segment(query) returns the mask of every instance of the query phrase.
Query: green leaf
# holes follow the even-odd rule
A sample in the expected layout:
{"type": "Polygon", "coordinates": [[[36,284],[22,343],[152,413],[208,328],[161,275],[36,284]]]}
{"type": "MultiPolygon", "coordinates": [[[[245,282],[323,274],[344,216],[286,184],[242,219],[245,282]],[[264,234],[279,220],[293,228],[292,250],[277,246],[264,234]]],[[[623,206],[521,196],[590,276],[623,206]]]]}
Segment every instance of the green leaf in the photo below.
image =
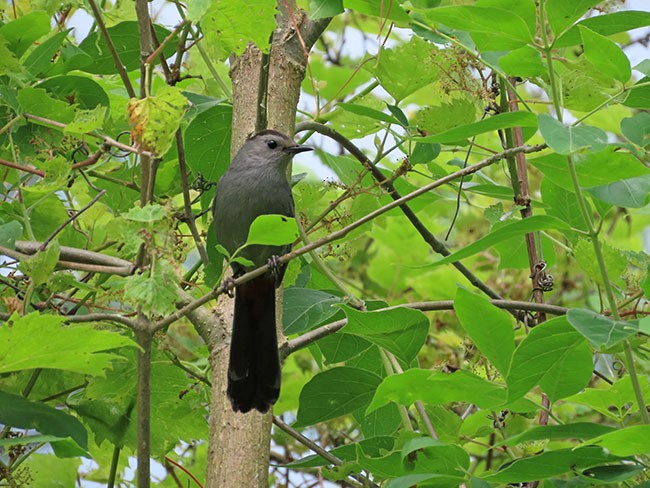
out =
{"type": "Polygon", "coordinates": [[[341,298],[324,291],[304,288],[291,287],[284,290],[283,303],[283,327],[285,335],[289,335],[303,332],[319,324],[328,319],[338,312],[340,308],[332,306],[341,302],[341,298]]]}
{"type": "Polygon", "coordinates": [[[461,141],[483,133],[495,131],[502,129],[516,127],[537,127],[537,118],[533,113],[519,111],[521,112],[510,112],[496,115],[474,123],[454,128],[436,135],[432,135],[415,139],[417,142],[428,143],[451,143],[461,141]]]}
{"type": "Polygon", "coordinates": [[[25,274],[29,275],[34,285],[38,286],[46,282],[55,268],[59,258],[60,246],[57,240],[53,240],[45,250],[37,252],[36,254],[24,260],[20,264],[20,268],[25,274]]]}
{"type": "Polygon", "coordinates": [[[591,195],[600,200],[617,206],[629,208],[641,208],[646,206],[650,200],[650,175],[643,175],[633,178],[620,180],[607,185],[589,188],[588,191],[591,195]]]}
{"type": "Polygon", "coordinates": [[[175,305],[178,298],[173,285],[179,283],[179,278],[176,271],[170,262],[160,259],[155,262],[151,269],[142,273],[130,276],[125,279],[124,290],[124,299],[134,306],[139,306],[144,313],[159,317],[170,313],[176,310],[175,305]]]}
{"type": "MultiPolygon", "coordinates": [[[[611,418],[618,422],[622,422],[626,416],[635,414],[639,410],[630,376],[627,375],[617,381],[612,386],[608,386],[595,388],[586,388],[584,391],[566,399],[566,401],[584,405],[606,417],[611,418]]],[[[638,375],[638,382],[641,387],[642,393],[646,398],[650,393],[650,386],[647,380],[647,375],[638,375]]]]}
{"type": "Polygon", "coordinates": [[[2,246],[11,249],[15,249],[15,241],[21,237],[23,232],[23,227],[18,221],[14,220],[5,224],[0,224],[0,246],[2,246]]]}
{"type": "Polygon", "coordinates": [[[0,423],[6,426],[23,429],[34,429],[43,435],[53,435],[60,438],[72,438],[84,451],[88,451],[88,438],[86,430],[79,420],[65,412],[40,402],[34,402],[20,396],[0,391],[0,423]]]}
{"type": "Polygon", "coordinates": [[[39,368],[45,368],[69,371],[92,375],[103,375],[105,369],[109,367],[111,361],[121,356],[110,353],[100,353],[106,350],[135,345],[130,339],[117,333],[106,330],[95,330],[92,326],[86,325],[63,326],[64,317],[41,314],[35,312],[19,318],[15,314],[0,329],[0,373],[39,368]]]}
{"type": "Polygon", "coordinates": [[[646,86],[650,81],[650,76],[645,76],[631,87],[630,87],[628,95],[623,103],[626,107],[641,109],[650,109],[650,86],[646,86]]]}
{"type": "Polygon", "coordinates": [[[391,401],[407,407],[418,400],[431,405],[441,405],[456,402],[466,402],[475,404],[481,408],[496,408],[506,403],[506,390],[503,385],[491,382],[464,370],[459,370],[451,374],[435,371],[413,368],[403,373],[386,377],[379,386],[375,395],[367,410],[367,414],[391,401]]]}
{"type": "Polygon", "coordinates": [[[434,143],[426,143],[416,142],[415,146],[410,156],[409,162],[413,165],[421,164],[425,164],[430,162],[437,158],[440,153],[441,149],[440,144],[434,143]]]}
{"type": "Polygon", "coordinates": [[[499,58],[498,62],[503,71],[510,76],[524,77],[522,78],[541,76],[546,72],[546,67],[542,59],[541,53],[532,46],[527,45],[511,51],[499,58]]]}
{"type": "Polygon", "coordinates": [[[102,87],[94,80],[82,76],[66,75],[49,78],[39,83],[36,88],[43,88],[57,99],[67,103],[76,103],[80,109],[92,110],[99,105],[107,107],[110,105],[108,96],[102,87]]]}
{"type": "Polygon", "coordinates": [[[621,120],[621,132],[628,140],[641,147],[644,147],[650,144],[650,113],[642,112],[631,117],[625,118],[621,120]]]}
{"type": "MultiPolygon", "coordinates": [[[[434,82],[438,75],[439,69],[433,61],[432,53],[438,52],[436,46],[416,37],[412,37],[408,43],[401,44],[393,48],[381,48],[376,65],[368,68],[375,76],[385,90],[397,101],[402,100],[419,89],[424,87],[434,82]],[[403,68],[408,65],[408,69],[403,68]]],[[[393,8],[398,6],[393,4],[393,8]]]]}
{"type": "Polygon", "coordinates": [[[367,406],[372,398],[382,379],[378,376],[362,369],[347,367],[338,367],[318,373],[304,386],[300,394],[300,403],[297,414],[297,420],[293,427],[303,427],[336,418],[367,406]]]}
{"type": "Polygon", "coordinates": [[[568,127],[547,114],[539,114],[539,129],[542,136],[549,147],[559,154],[566,155],[585,149],[589,149],[595,152],[602,151],[607,145],[607,137],[606,133],[597,127],[585,126],[568,127]]]}
{"type": "Polygon", "coordinates": [[[248,43],[252,43],[263,52],[268,52],[270,47],[269,40],[276,26],[275,17],[277,13],[276,3],[263,0],[243,0],[236,2],[229,0],[215,0],[203,18],[201,26],[205,37],[206,45],[211,49],[214,56],[218,61],[226,60],[230,54],[240,55],[244,50],[248,43]]]}
{"type": "Polygon", "coordinates": [[[547,478],[604,463],[619,460],[601,448],[592,446],[574,449],[561,449],[547,452],[534,456],[518,459],[504,467],[496,473],[483,477],[485,481],[497,483],[515,483],[547,478]]]}
{"type": "Polygon", "coordinates": [[[560,38],[556,39],[553,47],[558,48],[566,47],[580,44],[581,38],[579,26],[586,27],[600,35],[607,36],[650,25],[650,12],[645,11],[625,10],[591,17],[584,19],[563,34],[560,38]]]}
{"type": "Polygon", "coordinates": [[[454,309],[461,324],[477,347],[503,376],[507,374],[514,350],[514,330],[511,316],[506,312],[490,304],[488,300],[471,293],[463,288],[458,287],[454,304],[454,309]]]}
{"type": "Polygon", "coordinates": [[[157,91],[155,96],[149,96],[142,99],[130,99],[128,107],[129,121],[132,126],[132,136],[142,149],[153,152],[156,156],[162,156],[168,151],[175,139],[174,134],[180,126],[182,116],[187,106],[187,100],[181,93],[180,88],[165,85],[157,91]]]}
{"type": "Polygon", "coordinates": [[[411,19],[399,4],[392,4],[390,9],[387,8],[374,0],[344,0],[344,6],[348,8],[364,14],[374,16],[383,19],[387,18],[393,21],[400,22],[407,22],[411,19]]]}
{"type": "Polygon", "coordinates": [[[632,336],[638,331],[638,327],[629,322],[617,321],[610,319],[590,310],[580,309],[570,309],[567,314],[567,319],[572,326],[598,349],[608,349],[625,340],[632,336]]]}
{"type": "Polygon", "coordinates": [[[132,207],[124,216],[126,219],[137,222],[146,223],[154,223],[163,220],[167,215],[166,208],[158,204],[148,204],[143,207],[132,207]]]}
{"type": "Polygon", "coordinates": [[[23,65],[33,76],[38,77],[48,70],[51,66],[56,55],[71,29],[67,29],[57,33],[37,46],[27,57],[23,62],[23,65]]]}
{"type": "MultiPolygon", "coordinates": [[[[127,71],[132,71],[140,67],[140,50],[139,29],[136,21],[125,21],[108,28],[107,31],[115,46],[121,61],[127,71]]],[[[84,71],[95,74],[115,74],[116,70],[115,63],[111,54],[104,36],[96,29],[88,35],[81,43],[79,47],[86,52],[93,62],[88,66],[84,66],[84,71]]],[[[162,52],[167,59],[175,54],[177,41],[174,37],[165,44],[162,52]]],[[[154,29],[157,39],[161,41],[169,36],[172,32],[154,23],[154,29]]]]}
{"type": "Polygon", "coordinates": [[[8,46],[14,53],[17,57],[21,57],[37,39],[51,32],[50,17],[46,12],[40,11],[34,11],[4,24],[0,28],[0,36],[8,41],[8,46]]]}
{"type": "Polygon", "coordinates": [[[18,92],[18,98],[23,112],[28,113],[60,122],[67,123],[73,120],[74,116],[74,108],[69,105],[69,103],[54,99],[48,95],[45,89],[39,88],[25,87],[18,92]]]}
{"type": "MultiPolygon", "coordinates": [[[[619,483],[638,475],[646,469],[641,465],[619,464],[617,465],[596,466],[583,471],[582,475],[592,480],[596,480],[611,484],[619,483]]],[[[635,484],[636,488],[643,488],[642,484],[635,484]]]]}
{"type": "MultiPolygon", "coordinates": [[[[578,154],[573,158],[576,171],[581,187],[586,188],[600,186],[621,180],[650,174],[650,170],[640,163],[637,158],[630,154],[619,151],[613,146],[608,146],[606,150],[594,153],[578,154]]],[[[531,159],[530,163],[542,172],[545,178],[564,189],[573,192],[574,189],[566,157],[556,154],[549,155],[531,159]]]]}
{"type": "Polygon", "coordinates": [[[392,116],[378,110],[368,107],[362,105],[358,105],[350,103],[344,103],[342,102],[337,104],[337,106],[343,108],[343,109],[355,114],[392,124],[400,125],[399,121],[392,116]]]}
{"type": "Polygon", "coordinates": [[[317,19],[333,17],[344,12],[343,4],[343,0],[309,0],[309,17],[312,19],[317,19]]]}
{"type": "Polygon", "coordinates": [[[409,126],[409,122],[407,117],[405,113],[396,105],[387,104],[387,107],[393,116],[397,119],[400,124],[405,128],[409,126]]]}
{"type": "Polygon", "coordinates": [[[574,439],[580,439],[587,440],[616,430],[616,428],[596,423],[588,422],[578,422],[576,423],[556,425],[535,426],[521,433],[508,438],[502,443],[508,446],[514,446],[523,443],[541,440],[574,439]]]}
{"type": "Polygon", "coordinates": [[[626,55],[618,45],[606,37],[596,33],[581,24],[579,27],[581,36],[583,41],[584,54],[588,61],[602,73],[615,79],[625,84],[631,78],[631,69],[630,62],[626,55]]]}
{"type": "Polygon", "coordinates": [[[535,231],[555,229],[558,230],[570,230],[569,225],[554,217],[542,215],[538,215],[532,217],[512,222],[497,229],[458,251],[457,251],[446,257],[435,262],[427,266],[438,266],[461,260],[478,253],[500,242],[535,231]]]}
{"type": "Polygon", "coordinates": [[[232,114],[232,107],[227,105],[217,105],[198,114],[188,125],[184,132],[184,141],[187,163],[195,178],[200,174],[208,181],[217,181],[226,171],[230,163],[230,149],[232,114]]]}
{"type": "Polygon", "coordinates": [[[598,437],[591,439],[587,442],[590,445],[597,445],[605,449],[614,455],[623,457],[640,455],[642,456],[650,452],[650,425],[635,425],[616,430],[612,432],[606,433],[598,437]]]}
{"type": "Polygon", "coordinates": [[[202,19],[204,15],[208,12],[210,7],[212,3],[211,0],[193,0],[187,4],[186,14],[186,18],[194,23],[199,23],[202,19]]]}
{"type": "MultiPolygon", "coordinates": [[[[367,340],[355,335],[341,332],[318,339],[317,345],[324,358],[324,364],[334,364],[348,361],[359,356],[373,347],[373,344],[367,340]]],[[[377,373],[377,370],[360,367],[371,372],[377,373]]],[[[348,366],[361,367],[357,364],[348,364],[348,366]]]]}
{"type": "MultiPolygon", "coordinates": [[[[544,178],[541,184],[541,188],[542,200],[547,207],[545,210],[547,214],[558,218],[569,224],[572,228],[587,231],[587,226],[581,213],[578,199],[574,192],[564,189],[557,185],[550,179],[544,178]]],[[[566,234],[570,237],[575,237],[574,231],[566,234]]]]}
{"type": "Polygon", "coordinates": [[[545,6],[547,19],[556,37],[560,35],[576,21],[582,17],[587,11],[600,3],[600,0],[576,0],[569,2],[565,0],[547,0],[545,6]]]}
{"type": "Polygon", "coordinates": [[[377,345],[386,349],[408,364],[414,359],[423,345],[427,335],[429,326],[429,321],[423,313],[417,310],[401,307],[385,310],[380,310],[368,312],[361,312],[346,306],[342,306],[348,319],[348,323],[344,329],[344,333],[357,335],[377,345]]]}
{"type": "Polygon", "coordinates": [[[572,328],[565,317],[557,317],[536,326],[516,348],[506,381],[509,389],[509,402],[521,398],[536,385],[540,384],[553,401],[570,395],[582,389],[589,381],[593,367],[591,353],[583,337],[572,328]]]}
{"type": "MultiPolygon", "coordinates": [[[[477,106],[474,100],[463,97],[464,98],[454,98],[449,101],[443,101],[440,105],[426,106],[417,111],[416,118],[416,124],[419,130],[425,133],[444,133],[455,128],[474,123],[477,119],[477,106]]],[[[417,142],[432,142],[425,139],[427,138],[417,139],[413,138],[417,142]]]]}
{"type": "Polygon", "coordinates": [[[22,66],[17,58],[7,45],[7,41],[2,37],[0,35],[0,75],[13,74],[18,73],[22,71],[22,66]]]}
{"type": "Polygon", "coordinates": [[[77,110],[74,119],[64,130],[65,134],[79,135],[96,130],[102,127],[106,117],[107,107],[99,105],[97,107],[91,110],[77,110]]]}
{"type": "Polygon", "coordinates": [[[252,223],[249,229],[246,245],[252,245],[256,244],[263,245],[272,245],[279,246],[293,243],[298,237],[298,230],[295,218],[282,215],[273,214],[259,215],[252,223]]]}
{"type": "Polygon", "coordinates": [[[487,46],[483,46],[483,50],[504,50],[515,49],[533,41],[531,32],[525,21],[518,15],[511,11],[499,8],[467,5],[463,6],[452,6],[435,8],[426,11],[427,18],[455,29],[466,31],[472,34],[489,34],[492,38],[492,42],[487,46]],[[495,29],[496,24],[499,28],[495,29]]]}

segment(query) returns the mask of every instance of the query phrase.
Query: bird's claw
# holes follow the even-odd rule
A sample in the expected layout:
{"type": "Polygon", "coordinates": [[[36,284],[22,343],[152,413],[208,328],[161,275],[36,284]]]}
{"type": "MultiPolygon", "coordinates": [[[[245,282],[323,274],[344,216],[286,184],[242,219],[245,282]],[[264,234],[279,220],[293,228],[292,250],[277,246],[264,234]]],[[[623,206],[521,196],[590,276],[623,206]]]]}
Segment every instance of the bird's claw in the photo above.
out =
{"type": "Polygon", "coordinates": [[[232,276],[227,276],[229,277],[224,278],[222,282],[222,286],[224,290],[224,292],[231,298],[235,297],[233,292],[236,286],[235,281],[232,276]]]}
{"type": "Polygon", "coordinates": [[[270,272],[273,277],[276,278],[280,276],[281,264],[279,261],[279,257],[275,255],[273,255],[268,259],[267,263],[270,272]]]}

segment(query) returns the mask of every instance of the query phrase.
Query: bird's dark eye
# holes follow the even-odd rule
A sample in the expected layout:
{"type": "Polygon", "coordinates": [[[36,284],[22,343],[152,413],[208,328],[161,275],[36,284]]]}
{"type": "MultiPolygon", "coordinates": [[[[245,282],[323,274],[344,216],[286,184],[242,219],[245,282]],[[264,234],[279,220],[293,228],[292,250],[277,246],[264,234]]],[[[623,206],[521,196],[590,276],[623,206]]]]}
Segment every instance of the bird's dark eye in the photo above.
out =
{"type": "Polygon", "coordinates": [[[268,140],[267,142],[267,146],[272,149],[275,149],[278,145],[276,141],[274,140],[268,140]]]}

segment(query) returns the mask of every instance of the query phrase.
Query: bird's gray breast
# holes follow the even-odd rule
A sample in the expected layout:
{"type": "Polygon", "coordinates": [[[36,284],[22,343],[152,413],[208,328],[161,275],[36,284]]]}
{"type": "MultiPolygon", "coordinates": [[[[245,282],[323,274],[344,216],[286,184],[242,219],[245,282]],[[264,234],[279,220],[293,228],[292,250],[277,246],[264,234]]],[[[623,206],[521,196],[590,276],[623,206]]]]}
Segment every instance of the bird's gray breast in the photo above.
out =
{"type": "MultiPolygon", "coordinates": [[[[222,245],[232,254],[246,242],[250,226],[257,216],[267,214],[278,214],[288,216],[294,216],[294,208],[290,186],[283,172],[277,170],[269,172],[259,170],[239,169],[235,170],[231,168],[218,182],[216,192],[214,206],[214,219],[217,241],[222,245]]],[[[281,254],[289,250],[289,246],[267,246],[255,245],[245,249],[240,255],[254,262],[257,267],[267,263],[271,256],[281,254]]]]}

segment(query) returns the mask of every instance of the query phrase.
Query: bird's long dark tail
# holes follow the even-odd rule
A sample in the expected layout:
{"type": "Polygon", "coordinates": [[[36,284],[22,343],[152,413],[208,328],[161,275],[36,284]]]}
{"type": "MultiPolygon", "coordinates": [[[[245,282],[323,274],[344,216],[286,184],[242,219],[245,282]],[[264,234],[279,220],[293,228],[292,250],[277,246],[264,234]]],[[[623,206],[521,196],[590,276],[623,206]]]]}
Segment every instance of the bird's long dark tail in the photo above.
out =
{"type": "Polygon", "coordinates": [[[263,276],[240,285],[236,290],[232,338],[230,350],[227,393],[234,410],[245,413],[254,408],[261,412],[266,412],[278,399],[281,380],[281,371],[275,323],[275,279],[263,276]]]}

